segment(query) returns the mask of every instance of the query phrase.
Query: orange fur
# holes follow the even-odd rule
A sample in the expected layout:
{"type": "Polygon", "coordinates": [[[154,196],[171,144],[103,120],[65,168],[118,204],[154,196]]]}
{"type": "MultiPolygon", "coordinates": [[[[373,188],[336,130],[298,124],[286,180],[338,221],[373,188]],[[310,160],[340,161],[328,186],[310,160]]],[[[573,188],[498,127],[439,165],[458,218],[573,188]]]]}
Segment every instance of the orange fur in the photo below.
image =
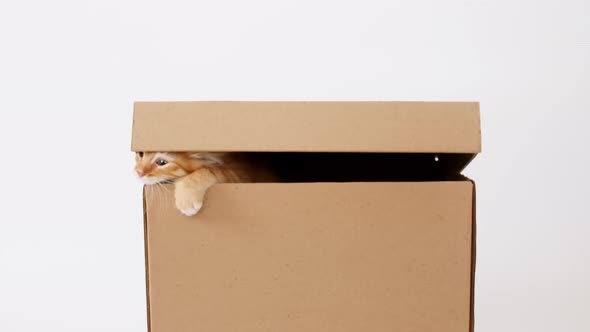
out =
{"type": "Polygon", "coordinates": [[[184,214],[189,216],[197,213],[201,207],[206,190],[216,183],[233,182],[251,182],[252,166],[243,155],[230,153],[164,152],[137,152],[136,157],[135,171],[143,182],[148,185],[166,182],[175,182],[175,199],[177,208],[184,214]]]}

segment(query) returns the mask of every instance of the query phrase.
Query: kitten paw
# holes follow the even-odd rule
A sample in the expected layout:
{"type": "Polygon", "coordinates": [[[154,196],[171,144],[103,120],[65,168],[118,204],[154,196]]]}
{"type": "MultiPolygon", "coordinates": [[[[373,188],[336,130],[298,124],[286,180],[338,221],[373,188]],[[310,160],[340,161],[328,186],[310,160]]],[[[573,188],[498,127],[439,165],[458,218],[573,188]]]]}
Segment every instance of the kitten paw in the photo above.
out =
{"type": "Polygon", "coordinates": [[[197,214],[201,208],[202,206],[202,202],[195,202],[191,205],[193,206],[183,208],[179,207],[178,207],[181,212],[182,213],[187,216],[192,216],[197,214]]]}
{"type": "Polygon", "coordinates": [[[181,213],[187,216],[193,216],[197,214],[203,206],[203,202],[205,195],[206,191],[208,187],[203,185],[199,183],[195,183],[185,180],[178,181],[175,186],[175,198],[176,206],[181,213]]]}

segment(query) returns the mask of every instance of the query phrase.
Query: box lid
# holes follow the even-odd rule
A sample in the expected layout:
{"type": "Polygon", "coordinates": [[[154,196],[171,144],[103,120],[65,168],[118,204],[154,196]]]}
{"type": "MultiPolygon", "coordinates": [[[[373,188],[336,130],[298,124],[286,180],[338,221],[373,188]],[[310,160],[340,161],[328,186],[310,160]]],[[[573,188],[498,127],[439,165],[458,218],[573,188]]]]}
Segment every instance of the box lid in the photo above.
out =
{"type": "Polygon", "coordinates": [[[475,154],[481,151],[479,103],[475,102],[233,102],[204,101],[200,102],[136,102],[134,106],[134,118],[132,140],[132,151],[256,151],[279,152],[372,152],[461,153],[475,154]]]}

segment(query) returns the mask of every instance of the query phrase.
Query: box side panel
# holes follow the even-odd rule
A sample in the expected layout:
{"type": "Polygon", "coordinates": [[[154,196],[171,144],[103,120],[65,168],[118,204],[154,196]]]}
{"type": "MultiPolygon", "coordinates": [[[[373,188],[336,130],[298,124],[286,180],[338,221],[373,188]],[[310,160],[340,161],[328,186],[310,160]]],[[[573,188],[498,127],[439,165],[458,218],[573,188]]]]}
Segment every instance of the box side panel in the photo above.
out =
{"type": "Polygon", "coordinates": [[[149,269],[149,258],[150,256],[148,251],[149,247],[148,230],[148,217],[147,210],[148,212],[146,201],[147,197],[146,196],[146,188],[144,185],[143,194],[143,206],[144,216],[143,214],[144,222],[144,244],[145,262],[146,276],[145,274],[146,290],[146,298],[147,318],[147,322],[148,332],[151,332],[151,323],[150,292],[149,294],[150,287],[150,283],[149,276],[150,278],[149,269]]]}
{"type": "Polygon", "coordinates": [[[480,147],[479,103],[473,102],[135,102],[132,142],[132,151],[221,151],[314,152],[420,152],[443,153],[479,153],[480,147]]]}
{"type": "Polygon", "coordinates": [[[476,222],[476,189],[475,182],[471,181],[473,186],[472,197],[472,236],[471,271],[471,298],[470,327],[470,331],[473,332],[475,325],[475,284],[476,262],[476,242],[477,237],[476,230],[477,229],[476,222]]]}
{"type": "Polygon", "coordinates": [[[227,184],[215,186],[209,191],[203,209],[197,217],[184,217],[174,209],[172,188],[146,190],[151,332],[217,331],[221,332],[240,331],[351,331],[469,331],[471,322],[472,258],[472,183],[468,181],[452,182],[386,183],[244,184],[227,184]]]}

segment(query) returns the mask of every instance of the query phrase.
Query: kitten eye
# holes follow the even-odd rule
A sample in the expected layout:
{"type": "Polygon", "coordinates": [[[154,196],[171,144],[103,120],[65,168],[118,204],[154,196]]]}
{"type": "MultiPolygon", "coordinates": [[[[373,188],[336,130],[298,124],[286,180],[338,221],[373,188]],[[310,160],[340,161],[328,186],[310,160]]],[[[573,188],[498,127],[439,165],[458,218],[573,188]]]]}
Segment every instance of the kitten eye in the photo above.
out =
{"type": "Polygon", "coordinates": [[[144,152],[138,152],[139,157],[142,158],[143,158],[144,154],[144,152]]]}
{"type": "Polygon", "coordinates": [[[167,164],[168,162],[166,160],[160,159],[158,159],[154,162],[159,166],[163,166],[167,164]]]}

